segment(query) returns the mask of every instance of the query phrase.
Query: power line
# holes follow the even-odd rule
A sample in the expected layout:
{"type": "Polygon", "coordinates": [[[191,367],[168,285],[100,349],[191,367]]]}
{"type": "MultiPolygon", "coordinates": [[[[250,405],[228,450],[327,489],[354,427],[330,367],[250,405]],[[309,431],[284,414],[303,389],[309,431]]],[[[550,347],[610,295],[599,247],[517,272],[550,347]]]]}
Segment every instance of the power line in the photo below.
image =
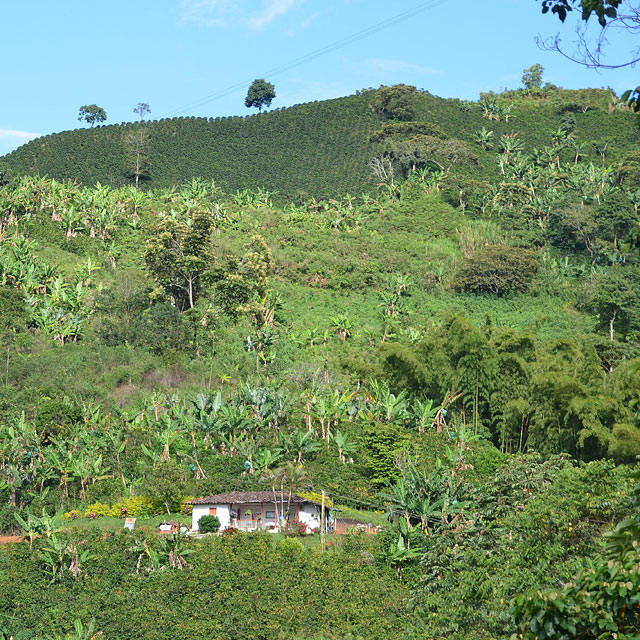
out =
{"type": "MultiPolygon", "coordinates": [[[[260,77],[277,75],[360,40],[420,14],[439,5],[444,4],[448,0],[429,0],[409,10],[405,11],[351,35],[283,64],[261,73],[260,77]]],[[[193,108],[199,107],[228,95],[247,86],[255,78],[249,78],[188,104],[163,114],[159,118],[179,115],[193,108]]]]}

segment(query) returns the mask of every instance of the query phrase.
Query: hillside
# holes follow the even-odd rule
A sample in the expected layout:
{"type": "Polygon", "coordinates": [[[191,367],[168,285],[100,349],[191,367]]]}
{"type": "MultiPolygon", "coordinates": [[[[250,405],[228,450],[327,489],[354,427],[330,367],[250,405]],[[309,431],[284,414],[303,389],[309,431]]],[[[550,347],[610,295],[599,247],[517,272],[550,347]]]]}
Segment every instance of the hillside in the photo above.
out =
{"type": "MultiPolygon", "coordinates": [[[[340,151],[339,136],[306,129],[332,142],[334,171],[304,177],[283,151],[293,132],[273,143],[283,154],[277,165],[254,164],[226,191],[219,178],[190,178],[165,187],[97,184],[21,175],[0,186],[0,535],[23,534],[24,541],[0,546],[0,638],[159,638],[237,638],[505,640],[520,632],[525,640],[559,637],[599,638],[602,626],[627,638],[638,637],[640,509],[640,256],[625,241],[640,222],[640,156],[631,148],[637,136],[631,113],[609,109],[607,91],[488,94],[478,104],[449,101],[401,86],[230,122],[178,121],[185,131],[226,129],[238,152],[219,168],[233,182],[240,157],[239,132],[255,127],[255,145],[263,123],[351,106],[356,144],[340,151]],[[278,491],[325,500],[341,516],[380,526],[378,536],[329,534],[326,546],[290,517],[280,532],[240,533],[232,529],[200,539],[156,534],[157,525],[169,519],[191,524],[189,499],[233,491],[278,491]],[[355,158],[361,157],[368,191],[334,195],[357,177],[355,158]],[[285,202],[269,192],[288,179],[296,196],[285,202]],[[376,178],[366,178],[369,153],[374,151],[376,178]],[[123,517],[137,517],[135,531],[123,530],[123,517]]],[[[88,140],[79,171],[117,157],[95,150],[120,129],[108,127],[48,138],[88,140]]],[[[174,154],[173,121],[148,127],[166,136],[164,155],[174,154]]],[[[311,142],[299,152],[312,160],[311,142]]]]}
{"type": "MultiPolygon", "coordinates": [[[[364,96],[352,96],[348,98],[307,104],[253,116],[210,119],[186,117],[147,122],[145,127],[151,134],[147,152],[151,176],[146,186],[167,187],[194,176],[214,180],[227,191],[261,188],[293,195],[302,189],[319,196],[354,190],[370,181],[366,163],[372,153],[368,137],[377,128],[378,120],[368,107],[364,96]]],[[[116,186],[130,183],[127,154],[122,138],[139,125],[126,124],[63,132],[34,140],[4,158],[16,174],[39,174],[61,179],[74,179],[89,185],[98,181],[116,186]]]]}
{"type": "MultiPolygon", "coordinates": [[[[146,122],[142,127],[149,134],[143,150],[146,169],[143,181],[144,188],[169,187],[191,177],[213,180],[227,192],[245,189],[277,191],[279,200],[312,196],[331,196],[370,190],[375,183],[367,166],[370,159],[380,151],[381,145],[370,142],[370,136],[388,120],[388,114],[375,112],[376,91],[366,90],[350,97],[299,105],[252,116],[208,119],[185,117],[146,122]]],[[[610,159],[616,160],[639,140],[631,114],[622,112],[607,113],[608,92],[588,89],[586,96],[560,90],[527,102],[509,95],[499,98],[506,104],[514,104],[509,117],[488,121],[483,117],[481,104],[439,98],[423,91],[412,96],[413,119],[434,124],[445,137],[461,140],[475,149],[477,131],[488,126],[497,140],[504,134],[517,131],[527,150],[547,144],[550,132],[558,128],[567,110],[575,112],[576,142],[585,144],[584,154],[589,158],[597,157],[596,146],[608,144],[610,159]],[[582,104],[594,105],[583,113],[582,104]]],[[[62,132],[33,140],[0,160],[7,163],[15,175],[46,175],[58,180],[71,179],[90,185],[96,182],[117,186],[133,183],[132,168],[134,152],[125,140],[141,128],[141,124],[123,124],[62,132]]],[[[479,152],[480,165],[485,175],[493,173],[493,158],[479,152]]]]}

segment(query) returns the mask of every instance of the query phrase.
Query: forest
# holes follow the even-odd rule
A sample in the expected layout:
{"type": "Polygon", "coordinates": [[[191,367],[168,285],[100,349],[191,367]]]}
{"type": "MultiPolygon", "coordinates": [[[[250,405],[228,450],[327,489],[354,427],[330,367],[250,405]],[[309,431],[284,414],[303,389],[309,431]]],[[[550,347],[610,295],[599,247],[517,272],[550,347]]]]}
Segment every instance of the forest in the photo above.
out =
{"type": "Polygon", "coordinates": [[[22,537],[0,545],[0,639],[229,638],[341,639],[637,638],[640,631],[640,472],[640,258],[635,238],[640,220],[640,158],[635,117],[609,89],[570,91],[551,86],[483,94],[478,102],[444,100],[408,85],[363,90],[350,97],[229,120],[180,119],[66,132],[30,142],[0,161],[0,538],[22,537]],[[282,534],[229,532],[201,537],[156,535],[156,526],[170,518],[191,526],[190,499],[227,492],[278,489],[318,500],[322,491],[336,514],[378,526],[379,534],[328,535],[328,545],[294,527],[282,534]],[[134,532],[122,528],[126,517],[138,518],[134,532]]]}

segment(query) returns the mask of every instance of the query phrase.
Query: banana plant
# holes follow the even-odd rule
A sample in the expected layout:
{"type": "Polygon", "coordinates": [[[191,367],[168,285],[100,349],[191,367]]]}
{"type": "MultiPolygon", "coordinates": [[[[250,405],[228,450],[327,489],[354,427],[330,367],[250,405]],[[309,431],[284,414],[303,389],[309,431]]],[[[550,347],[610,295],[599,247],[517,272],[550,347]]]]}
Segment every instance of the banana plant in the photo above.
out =
{"type": "Polygon", "coordinates": [[[88,450],[83,448],[76,451],[70,462],[70,473],[73,478],[77,478],[80,484],[80,500],[85,501],[89,485],[94,483],[98,480],[109,478],[109,468],[103,465],[103,458],[102,454],[96,455],[96,450],[88,450]]]}
{"type": "Polygon", "coordinates": [[[138,553],[136,565],[136,574],[140,574],[141,571],[147,574],[154,572],[160,568],[160,556],[158,552],[150,546],[147,539],[143,537],[139,538],[135,538],[133,546],[127,550],[138,553]]]}
{"type": "Polygon", "coordinates": [[[494,132],[483,127],[481,130],[476,131],[476,142],[478,142],[484,150],[489,149],[493,147],[493,143],[491,141],[494,136],[494,132]]]}
{"type": "Polygon", "coordinates": [[[248,463],[247,468],[248,472],[252,475],[254,474],[254,470],[253,457],[257,449],[255,442],[251,438],[246,438],[237,439],[234,443],[235,451],[241,456],[245,458],[248,463]]]}
{"type": "Polygon", "coordinates": [[[154,467],[163,462],[170,462],[172,455],[177,455],[180,453],[185,453],[187,446],[184,437],[185,433],[181,426],[175,423],[164,413],[152,435],[151,449],[144,448],[145,453],[154,460],[154,467]]]}
{"type": "Polygon", "coordinates": [[[402,565],[415,558],[421,556],[425,551],[421,548],[410,548],[400,533],[396,542],[390,544],[388,548],[383,553],[385,559],[389,567],[395,568],[400,579],[402,579],[402,565]]]}
{"type": "Polygon", "coordinates": [[[49,515],[44,507],[42,510],[42,516],[36,516],[27,508],[24,512],[26,519],[17,512],[13,514],[20,527],[23,534],[29,537],[31,547],[35,537],[43,535],[50,539],[53,535],[60,530],[62,521],[62,513],[49,515]]]}
{"type": "Polygon", "coordinates": [[[336,446],[339,458],[342,464],[353,463],[353,455],[358,451],[357,447],[353,442],[349,441],[348,437],[339,430],[336,430],[334,434],[332,434],[332,439],[336,446]]]}
{"type": "Polygon", "coordinates": [[[313,432],[307,431],[294,430],[290,433],[280,432],[280,445],[285,457],[297,462],[297,464],[303,464],[306,458],[319,450],[319,444],[314,440],[313,432]]]}
{"type": "Polygon", "coordinates": [[[435,417],[438,411],[438,408],[434,407],[431,399],[423,401],[419,399],[414,399],[412,406],[412,414],[414,422],[417,426],[420,434],[424,433],[426,429],[431,427],[434,423],[435,417]]]}
{"type": "Polygon", "coordinates": [[[370,388],[368,394],[368,398],[370,402],[372,418],[384,423],[401,422],[405,422],[409,415],[408,411],[409,403],[406,391],[402,390],[397,396],[391,392],[388,386],[385,382],[379,382],[374,380],[369,384],[370,388]]]}
{"type": "Polygon", "coordinates": [[[219,412],[222,429],[225,433],[233,438],[237,438],[245,432],[249,431],[253,423],[253,419],[250,411],[244,404],[239,405],[229,403],[222,406],[219,412]]]}
{"type": "Polygon", "coordinates": [[[80,231],[84,230],[84,216],[82,212],[77,209],[72,203],[60,212],[61,223],[67,237],[76,237],[80,231]]]}
{"type": "MultiPolygon", "coordinates": [[[[73,631],[62,636],[58,635],[53,636],[52,640],[94,640],[103,634],[100,632],[96,632],[95,619],[93,619],[85,626],[79,618],[74,621],[74,629],[73,631]]],[[[20,640],[17,637],[16,640],[20,640]]]]}
{"type": "Polygon", "coordinates": [[[44,563],[44,568],[51,578],[51,584],[61,581],[65,570],[65,561],[69,552],[68,550],[69,544],[66,537],[60,537],[53,533],[47,545],[42,548],[38,555],[44,563]]]}
{"type": "Polygon", "coordinates": [[[219,432],[222,427],[222,422],[219,415],[221,409],[223,405],[222,395],[219,390],[213,395],[208,396],[200,392],[192,402],[192,408],[195,417],[196,427],[206,435],[204,435],[205,447],[210,441],[212,447],[215,447],[214,436],[219,432]]]}
{"type": "Polygon", "coordinates": [[[339,336],[341,341],[344,342],[352,335],[352,331],[353,327],[350,318],[345,314],[338,314],[330,319],[331,325],[339,336]]]}
{"type": "Polygon", "coordinates": [[[40,534],[42,525],[41,520],[27,509],[25,512],[26,519],[21,516],[18,512],[14,512],[14,517],[21,529],[23,536],[28,536],[31,547],[33,544],[33,540],[40,534]]]}
{"type": "Polygon", "coordinates": [[[159,538],[159,557],[161,561],[165,556],[167,565],[171,569],[184,570],[190,566],[184,557],[196,551],[187,547],[187,542],[184,537],[179,534],[174,534],[169,536],[163,536],[159,538]]]}
{"type": "Polygon", "coordinates": [[[255,452],[253,459],[253,466],[254,474],[260,477],[264,476],[268,471],[268,470],[276,467],[282,459],[282,454],[280,450],[277,449],[261,448],[255,452]]]}

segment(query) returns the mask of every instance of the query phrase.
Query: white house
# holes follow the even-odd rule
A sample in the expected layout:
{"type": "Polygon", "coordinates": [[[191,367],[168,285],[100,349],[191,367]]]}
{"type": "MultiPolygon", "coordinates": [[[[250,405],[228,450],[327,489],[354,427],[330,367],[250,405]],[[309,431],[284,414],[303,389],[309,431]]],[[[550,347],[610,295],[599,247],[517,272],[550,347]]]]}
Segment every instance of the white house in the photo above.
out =
{"type": "MultiPolygon", "coordinates": [[[[284,525],[288,508],[288,521],[303,523],[308,527],[308,531],[319,531],[321,526],[321,504],[293,494],[290,500],[288,492],[259,491],[257,492],[232,492],[199,498],[189,501],[193,505],[192,524],[192,531],[199,531],[198,523],[201,517],[207,515],[215,515],[219,518],[221,531],[231,527],[243,530],[265,529],[278,532],[284,525]]],[[[329,515],[329,508],[325,506],[325,515],[329,515]]]]}

